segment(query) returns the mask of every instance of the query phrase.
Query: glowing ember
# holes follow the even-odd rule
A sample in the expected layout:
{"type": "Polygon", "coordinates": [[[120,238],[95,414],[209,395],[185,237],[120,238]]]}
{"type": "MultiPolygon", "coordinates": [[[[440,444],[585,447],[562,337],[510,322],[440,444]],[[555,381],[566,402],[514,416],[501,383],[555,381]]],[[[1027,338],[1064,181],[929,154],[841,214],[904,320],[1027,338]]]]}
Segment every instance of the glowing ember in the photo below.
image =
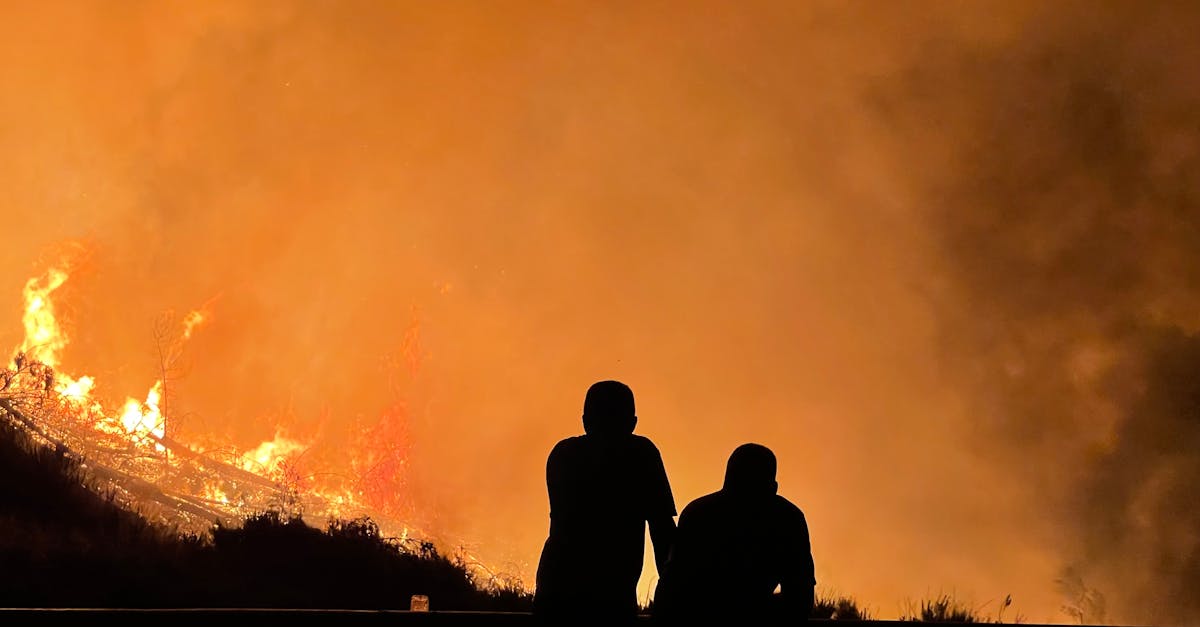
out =
{"type": "Polygon", "coordinates": [[[184,328],[182,339],[186,340],[190,339],[195,329],[204,322],[206,319],[202,312],[194,310],[188,313],[183,322],[184,328]]]}

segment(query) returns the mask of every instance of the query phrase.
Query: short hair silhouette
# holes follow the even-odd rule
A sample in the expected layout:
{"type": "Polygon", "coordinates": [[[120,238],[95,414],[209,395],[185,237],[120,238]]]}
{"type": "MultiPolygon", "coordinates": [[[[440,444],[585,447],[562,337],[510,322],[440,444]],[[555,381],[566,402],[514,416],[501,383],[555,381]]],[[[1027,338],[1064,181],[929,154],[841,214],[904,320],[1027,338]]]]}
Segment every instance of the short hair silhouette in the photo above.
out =
{"type": "Polygon", "coordinates": [[[555,624],[621,624],[634,620],[637,609],[636,588],[643,562],[645,530],[648,524],[657,564],[663,569],[675,529],[675,506],[660,453],[651,440],[633,433],[637,420],[633,391],[622,382],[607,380],[592,384],[585,395],[582,420],[585,434],[561,440],[549,454],[546,467],[547,490],[550,504],[550,530],[538,565],[534,609],[541,622],[555,624]]]}
{"type": "Polygon", "coordinates": [[[583,423],[586,434],[601,434],[632,433],[636,425],[637,418],[633,391],[626,385],[618,381],[607,380],[598,382],[590,386],[585,397],[583,412],[583,423]]]}
{"type": "Polygon", "coordinates": [[[750,443],[737,447],[729,457],[722,489],[694,500],[680,514],[676,540],[656,590],[654,613],[662,623],[684,625],[707,623],[762,624],[806,621],[811,611],[815,581],[808,526],[802,510],[777,493],[777,461],[773,452],[763,445],[750,443]],[[778,585],[782,593],[772,594],[778,585]],[[734,541],[721,541],[730,536],[734,541]]]}
{"type": "Polygon", "coordinates": [[[736,448],[728,460],[724,483],[725,491],[749,494],[776,494],[778,487],[776,480],[777,462],[775,455],[768,447],[748,442],[736,448]]]}

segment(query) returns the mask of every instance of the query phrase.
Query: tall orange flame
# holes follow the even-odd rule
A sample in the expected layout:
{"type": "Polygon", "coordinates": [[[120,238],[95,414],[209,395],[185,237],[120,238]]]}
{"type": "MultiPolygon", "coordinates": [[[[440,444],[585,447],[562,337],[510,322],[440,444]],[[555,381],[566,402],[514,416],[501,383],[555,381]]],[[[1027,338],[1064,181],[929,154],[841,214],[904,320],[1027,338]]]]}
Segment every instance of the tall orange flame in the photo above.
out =
{"type": "Polygon", "coordinates": [[[67,271],[62,268],[52,268],[43,276],[29,279],[24,288],[25,309],[23,319],[25,337],[18,351],[52,367],[57,367],[59,363],[59,353],[67,344],[68,338],[59,325],[50,295],[65,283],[68,277],[67,271]]]}

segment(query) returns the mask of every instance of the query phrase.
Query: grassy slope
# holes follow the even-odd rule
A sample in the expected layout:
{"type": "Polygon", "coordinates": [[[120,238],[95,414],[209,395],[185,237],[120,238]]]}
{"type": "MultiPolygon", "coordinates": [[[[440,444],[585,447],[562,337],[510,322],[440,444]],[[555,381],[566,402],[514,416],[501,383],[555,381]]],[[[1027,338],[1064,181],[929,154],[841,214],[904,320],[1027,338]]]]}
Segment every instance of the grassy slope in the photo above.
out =
{"type": "MultiPolygon", "coordinates": [[[[406,551],[382,540],[370,521],[339,521],[322,530],[268,513],[251,519],[240,529],[215,529],[211,540],[186,537],[151,523],[86,486],[85,474],[70,460],[31,443],[27,435],[0,418],[0,607],[209,607],[384,608],[407,609],[411,594],[428,594],[433,610],[530,611],[532,597],[516,590],[479,590],[468,570],[425,546],[406,551]]],[[[987,622],[982,617],[945,596],[906,611],[905,620],[932,622],[987,622]]],[[[817,618],[852,620],[870,619],[869,612],[852,598],[820,595],[812,615],[817,618]]]]}
{"type": "Polygon", "coordinates": [[[22,433],[0,419],[0,607],[259,607],[406,608],[411,594],[429,595],[433,609],[522,611],[531,608],[530,596],[511,590],[480,591],[467,569],[425,547],[416,551],[407,551],[381,540],[370,521],[337,522],[322,532],[297,521],[267,514],[248,521],[243,529],[217,529],[211,541],[186,537],[150,523],[88,487],[76,463],[34,444],[22,433]]]}

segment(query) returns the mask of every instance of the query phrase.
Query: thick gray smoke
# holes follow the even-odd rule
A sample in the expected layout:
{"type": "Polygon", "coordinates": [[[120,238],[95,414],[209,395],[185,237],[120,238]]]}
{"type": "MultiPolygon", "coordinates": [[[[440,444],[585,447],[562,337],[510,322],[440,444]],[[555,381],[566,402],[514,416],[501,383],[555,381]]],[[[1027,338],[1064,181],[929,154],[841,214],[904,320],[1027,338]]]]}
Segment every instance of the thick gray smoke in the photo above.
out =
{"type": "Polygon", "coordinates": [[[995,47],[952,44],[930,46],[917,67],[879,99],[882,114],[895,124],[905,145],[929,147],[935,167],[916,174],[942,268],[932,297],[941,316],[947,371],[958,372],[970,387],[979,452],[1010,468],[1014,480],[1032,487],[1038,507],[1065,549],[1062,585],[1068,612],[1085,619],[1188,623],[1200,620],[1200,363],[1200,82],[1194,68],[1200,67],[1200,12],[1193,7],[1103,9],[1091,5],[1029,20],[1020,34],[995,47]]]}

